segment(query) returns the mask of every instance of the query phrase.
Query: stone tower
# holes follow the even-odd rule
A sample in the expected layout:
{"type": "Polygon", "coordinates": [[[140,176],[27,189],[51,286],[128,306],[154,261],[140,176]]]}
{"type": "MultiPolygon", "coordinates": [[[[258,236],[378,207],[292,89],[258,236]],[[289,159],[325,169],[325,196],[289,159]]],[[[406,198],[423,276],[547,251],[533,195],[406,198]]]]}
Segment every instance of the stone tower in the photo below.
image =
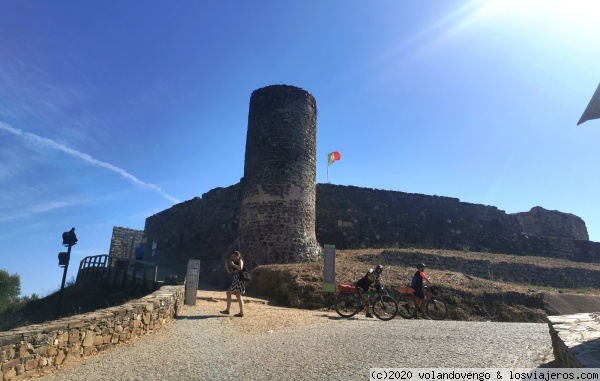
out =
{"type": "Polygon", "coordinates": [[[317,259],[320,255],[320,247],[315,236],[316,174],[316,123],[317,111],[315,98],[308,92],[296,87],[284,85],[272,85],[253,91],[250,100],[244,169],[242,204],[240,218],[240,248],[243,255],[253,258],[260,264],[297,262],[317,259]]]}

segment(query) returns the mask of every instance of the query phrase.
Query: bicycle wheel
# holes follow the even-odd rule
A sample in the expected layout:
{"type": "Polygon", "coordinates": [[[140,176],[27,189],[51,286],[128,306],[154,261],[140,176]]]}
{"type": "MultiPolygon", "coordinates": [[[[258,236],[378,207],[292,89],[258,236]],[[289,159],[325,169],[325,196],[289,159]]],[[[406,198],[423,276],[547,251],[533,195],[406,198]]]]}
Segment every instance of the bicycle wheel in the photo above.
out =
{"type": "Polygon", "coordinates": [[[378,295],[372,305],[372,309],[375,316],[380,319],[386,321],[393,319],[396,315],[398,311],[398,306],[396,301],[392,297],[385,295],[378,295]]]}
{"type": "Polygon", "coordinates": [[[408,296],[404,295],[405,296],[401,296],[397,299],[398,309],[398,314],[402,317],[406,319],[411,319],[413,318],[414,306],[414,301],[412,296],[408,296]]]}
{"type": "Polygon", "coordinates": [[[446,317],[448,312],[448,308],[446,303],[443,299],[433,296],[427,301],[426,308],[426,313],[431,319],[436,320],[442,320],[446,317]]]}
{"type": "Polygon", "coordinates": [[[335,302],[335,309],[338,314],[342,317],[348,318],[354,316],[358,312],[360,308],[360,304],[358,298],[354,294],[348,293],[342,293],[338,295],[338,296],[335,302]]]}

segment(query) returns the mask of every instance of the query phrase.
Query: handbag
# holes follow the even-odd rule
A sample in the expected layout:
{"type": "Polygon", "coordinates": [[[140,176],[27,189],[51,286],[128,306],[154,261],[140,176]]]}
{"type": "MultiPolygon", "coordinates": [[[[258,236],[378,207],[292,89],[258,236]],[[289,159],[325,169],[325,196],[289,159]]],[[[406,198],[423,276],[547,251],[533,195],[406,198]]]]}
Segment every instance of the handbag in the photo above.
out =
{"type": "Polygon", "coordinates": [[[251,281],[252,278],[251,275],[250,271],[245,267],[244,267],[241,272],[241,279],[246,282],[251,281]]]}

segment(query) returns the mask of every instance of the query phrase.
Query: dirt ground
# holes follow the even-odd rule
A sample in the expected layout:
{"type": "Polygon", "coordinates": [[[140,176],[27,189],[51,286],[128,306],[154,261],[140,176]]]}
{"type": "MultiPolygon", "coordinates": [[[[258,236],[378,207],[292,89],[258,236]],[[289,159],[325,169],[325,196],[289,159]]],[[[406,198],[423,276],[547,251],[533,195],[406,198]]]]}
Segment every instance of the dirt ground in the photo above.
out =
{"type": "MultiPolygon", "coordinates": [[[[292,329],[302,326],[322,323],[333,320],[340,320],[335,311],[319,310],[311,310],[281,307],[273,305],[267,299],[243,296],[245,302],[244,309],[244,317],[240,318],[234,316],[240,309],[234,295],[228,319],[218,319],[223,324],[227,324],[233,329],[249,334],[265,334],[292,329]]],[[[197,294],[197,307],[208,310],[209,315],[222,316],[221,311],[226,309],[226,296],[225,291],[205,290],[200,289],[197,294]]],[[[185,307],[180,315],[185,313],[185,307]]]]}
{"type": "MultiPolygon", "coordinates": [[[[286,331],[309,325],[331,324],[342,320],[334,310],[323,309],[315,310],[282,307],[273,305],[273,301],[259,297],[243,296],[245,303],[245,313],[243,318],[233,316],[239,311],[238,303],[234,297],[231,305],[229,319],[218,319],[219,323],[227,326],[241,333],[252,335],[267,335],[276,332],[286,331]]],[[[600,297],[592,295],[564,294],[545,292],[544,301],[548,315],[558,315],[600,311],[600,297]]],[[[220,312],[226,308],[226,295],[224,291],[218,291],[214,289],[208,290],[202,289],[197,292],[197,307],[184,307],[180,314],[185,316],[187,308],[201,308],[211,316],[223,316],[220,312]]],[[[357,319],[366,319],[362,313],[357,315],[357,319]]]]}

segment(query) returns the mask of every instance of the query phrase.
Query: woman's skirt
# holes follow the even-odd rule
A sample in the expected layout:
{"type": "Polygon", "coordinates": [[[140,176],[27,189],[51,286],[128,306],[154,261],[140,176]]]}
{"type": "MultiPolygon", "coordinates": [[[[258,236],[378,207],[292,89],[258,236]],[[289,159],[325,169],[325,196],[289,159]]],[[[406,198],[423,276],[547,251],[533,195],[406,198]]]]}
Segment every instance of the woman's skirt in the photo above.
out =
{"type": "Polygon", "coordinates": [[[239,271],[236,271],[232,282],[229,288],[230,291],[234,292],[238,292],[238,291],[242,294],[246,293],[245,292],[245,282],[241,279],[241,275],[239,271]]]}

